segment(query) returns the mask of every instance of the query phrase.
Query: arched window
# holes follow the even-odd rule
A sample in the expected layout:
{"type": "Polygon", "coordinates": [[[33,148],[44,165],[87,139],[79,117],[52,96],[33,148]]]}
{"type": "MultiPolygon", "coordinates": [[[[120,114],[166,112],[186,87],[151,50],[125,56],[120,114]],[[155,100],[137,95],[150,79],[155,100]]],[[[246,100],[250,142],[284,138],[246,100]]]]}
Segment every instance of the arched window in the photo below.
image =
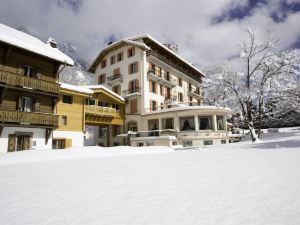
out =
{"type": "Polygon", "coordinates": [[[135,121],[130,121],[127,123],[127,127],[128,131],[137,132],[137,122],[135,121]]]}

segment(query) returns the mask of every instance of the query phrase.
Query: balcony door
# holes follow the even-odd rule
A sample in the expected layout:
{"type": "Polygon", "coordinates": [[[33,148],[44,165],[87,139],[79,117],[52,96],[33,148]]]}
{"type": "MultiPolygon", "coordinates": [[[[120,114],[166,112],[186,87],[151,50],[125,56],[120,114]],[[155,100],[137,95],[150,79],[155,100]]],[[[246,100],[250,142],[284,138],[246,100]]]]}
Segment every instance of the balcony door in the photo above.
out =
{"type": "Polygon", "coordinates": [[[17,135],[17,142],[16,149],[17,151],[28,150],[30,149],[30,142],[31,136],[29,135],[17,135]]]}

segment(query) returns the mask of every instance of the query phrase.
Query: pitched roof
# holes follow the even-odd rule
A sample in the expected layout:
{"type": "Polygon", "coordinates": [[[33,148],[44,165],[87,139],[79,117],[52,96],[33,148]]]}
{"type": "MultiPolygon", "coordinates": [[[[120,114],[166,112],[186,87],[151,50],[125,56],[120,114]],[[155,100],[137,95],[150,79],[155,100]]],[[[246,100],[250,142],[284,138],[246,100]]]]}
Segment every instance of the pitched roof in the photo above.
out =
{"type": "Polygon", "coordinates": [[[74,63],[72,59],[68,56],[56,48],[54,48],[37,38],[0,23],[0,41],[19,48],[41,55],[59,62],[68,64],[69,65],[74,65],[74,63]]]}
{"type": "Polygon", "coordinates": [[[90,65],[88,69],[89,72],[94,72],[95,68],[102,58],[109,52],[113,49],[116,48],[126,45],[131,45],[139,47],[143,49],[150,50],[150,48],[146,45],[143,43],[131,40],[126,39],[122,39],[120,40],[115,42],[109,45],[103,49],[101,51],[90,65]]]}
{"type": "Polygon", "coordinates": [[[93,94],[93,91],[90,89],[85,87],[73,85],[65,83],[60,82],[60,84],[59,82],[61,88],[68,90],[77,92],[87,94],[93,94]]]}
{"type": "Polygon", "coordinates": [[[102,85],[87,85],[85,86],[79,86],[77,87],[87,88],[93,90],[103,90],[118,98],[119,100],[124,101],[126,100],[121,96],[117,94],[111,90],[106,87],[102,85]]]}

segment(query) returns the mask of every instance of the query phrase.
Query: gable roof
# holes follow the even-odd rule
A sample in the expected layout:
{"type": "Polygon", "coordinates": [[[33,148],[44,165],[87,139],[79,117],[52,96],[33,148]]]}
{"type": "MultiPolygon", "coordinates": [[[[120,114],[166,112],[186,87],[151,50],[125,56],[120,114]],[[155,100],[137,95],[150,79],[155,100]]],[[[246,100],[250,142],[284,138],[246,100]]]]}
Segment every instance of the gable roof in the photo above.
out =
{"type": "Polygon", "coordinates": [[[95,72],[95,67],[99,64],[101,59],[109,52],[115,48],[120,47],[123,43],[123,45],[128,44],[137,46],[142,48],[146,50],[151,50],[151,48],[144,43],[139,40],[146,39],[156,44],[163,49],[176,58],[181,61],[186,65],[202,75],[202,77],[206,75],[200,70],[184,59],[176,53],[171,50],[164,45],[148,34],[144,34],[146,35],[141,35],[132,37],[128,37],[120,40],[108,46],[101,51],[91,65],[89,66],[88,71],[91,72],[95,72]]]}
{"type": "Polygon", "coordinates": [[[72,66],[74,65],[74,61],[68,56],[56,48],[54,48],[37,38],[0,23],[0,41],[19,48],[32,52],[36,54],[41,55],[59,62],[64,63],[65,63],[72,66]]]}
{"type": "Polygon", "coordinates": [[[80,87],[87,88],[93,91],[94,93],[98,91],[98,90],[102,91],[107,92],[118,99],[119,100],[123,102],[125,102],[125,99],[121,96],[117,94],[111,90],[106,87],[102,85],[88,85],[84,86],[78,86],[80,87]]]}
{"type": "Polygon", "coordinates": [[[143,49],[150,50],[150,48],[146,45],[143,43],[131,40],[126,39],[122,39],[120,40],[115,42],[109,45],[103,49],[101,51],[94,60],[91,64],[88,69],[89,72],[95,72],[96,66],[99,64],[103,57],[111,51],[118,48],[126,45],[130,45],[139,47],[143,49]]]}

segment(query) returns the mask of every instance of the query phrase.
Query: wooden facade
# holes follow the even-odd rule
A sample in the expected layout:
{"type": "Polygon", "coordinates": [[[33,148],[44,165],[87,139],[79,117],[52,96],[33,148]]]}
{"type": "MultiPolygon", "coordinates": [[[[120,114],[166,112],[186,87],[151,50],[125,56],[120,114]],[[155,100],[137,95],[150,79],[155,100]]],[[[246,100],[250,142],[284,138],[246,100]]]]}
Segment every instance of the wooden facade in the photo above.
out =
{"type": "Polygon", "coordinates": [[[51,135],[52,130],[58,127],[59,117],[54,113],[59,94],[58,73],[61,62],[46,57],[0,41],[0,136],[5,128],[12,130],[8,135],[8,151],[24,150],[32,148],[33,142],[33,129],[44,129],[44,134],[45,143],[46,145],[51,135]]]}

